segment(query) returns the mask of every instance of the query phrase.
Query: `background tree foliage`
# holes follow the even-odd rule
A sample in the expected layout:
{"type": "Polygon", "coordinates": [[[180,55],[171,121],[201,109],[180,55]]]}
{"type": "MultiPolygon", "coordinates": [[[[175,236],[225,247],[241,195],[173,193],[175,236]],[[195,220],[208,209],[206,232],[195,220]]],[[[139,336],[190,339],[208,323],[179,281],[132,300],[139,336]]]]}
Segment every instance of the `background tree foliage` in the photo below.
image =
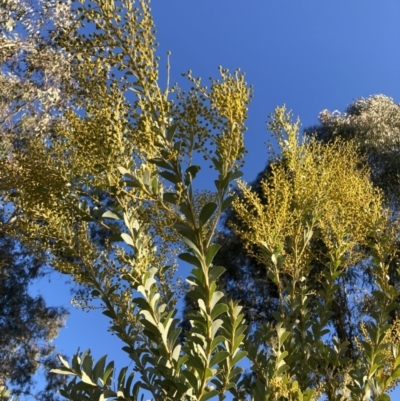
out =
{"type": "Polygon", "coordinates": [[[319,116],[320,124],[309,128],[305,131],[316,134],[319,139],[325,142],[329,142],[335,138],[340,137],[346,140],[354,140],[359,146],[361,151],[367,158],[371,171],[371,178],[375,185],[382,189],[386,196],[386,201],[393,207],[397,209],[400,195],[399,190],[400,165],[399,159],[400,149],[399,145],[400,137],[400,105],[395,103],[392,98],[382,95],[377,95],[366,98],[359,98],[347,107],[343,114],[337,111],[331,112],[327,110],[322,111],[319,116]]]}
{"type": "Polygon", "coordinates": [[[35,135],[49,131],[54,117],[65,109],[69,99],[66,93],[62,91],[62,83],[69,80],[71,67],[68,54],[56,45],[55,40],[60,31],[68,31],[73,24],[73,17],[71,13],[71,2],[63,1],[1,0],[0,5],[0,54],[1,66],[0,79],[2,90],[0,101],[1,103],[0,122],[3,150],[18,131],[20,137],[27,135],[35,135]]]}
{"type": "Polygon", "coordinates": [[[32,257],[14,241],[8,237],[4,236],[0,239],[1,250],[0,267],[0,329],[1,333],[0,346],[0,385],[12,385],[16,394],[34,394],[37,400],[56,400],[55,390],[64,382],[63,378],[55,375],[48,375],[48,382],[46,388],[37,391],[33,387],[34,382],[33,377],[40,367],[47,370],[56,366],[55,346],[50,343],[57,335],[59,330],[64,324],[67,311],[63,308],[48,307],[41,296],[32,297],[29,293],[29,286],[32,281],[44,276],[45,272],[42,264],[42,260],[36,256],[32,257]]]}
{"type": "Polygon", "coordinates": [[[259,182],[259,194],[239,180],[242,197],[235,196],[234,183],[240,178],[245,152],[243,136],[251,92],[242,74],[220,68],[220,78],[205,86],[188,71],[189,91],[176,85],[160,87],[154,25],[148,2],[99,0],[83,2],[75,9],[78,25],[60,31],[55,43],[70,56],[71,76],[61,86],[71,97],[71,104],[43,135],[30,136],[2,156],[0,190],[12,207],[13,218],[4,226],[7,234],[20,240],[38,255],[45,254],[50,265],[91,291],[82,304],[90,307],[92,298],[100,302],[111,329],[123,342],[123,349],[134,363],[132,372],[125,368],[118,372],[105,356],[94,362],[90,351],[75,354],[70,363],[60,356],[61,366],[52,372],[74,377],[58,390],[69,400],[127,399],[138,400],[148,396],[155,400],[225,400],[229,391],[235,400],[316,400],[323,396],[330,400],[390,400],[388,393],[400,376],[399,322],[392,315],[400,291],[387,274],[394,255],[397,229],[380,191],[372,185],[355,144],[340,139],[326,145],[314,139],[299,138],[298,126],[284,108],[277,108],[268,126],[280,144],[281,157],[271,162],[269,173],[259,182]],[[265,270],[275,296],[273,318],[248,330],[239,300],[232,300],[220,279],[225,270],[214,261],[220,247],[216,242],[219,220],[232,204],[238,223],[233,225],[247,251],[265,270]],[[350,272],[366,263],[372,291],[368,293],[371,305],[359,316],[360,325],[351,344],[332,328],[332,310],[338,292],[345,290],[350,272]],[[182,337],[175,292],[181,285],[173,280],[177,257],[191,266],[189,295],[197,304],[188,314],[189,324],[182,337]],[[201,156],[211,166],[215,177],[207,176],[214,190],[200,191],[197,184],[201,171],[201,156]],[[247,373],[240,366],[245,357],[251,366],[247,373]],[[84,25],[90,28],[90,33],[81,33],[84,25]]]}
{"type": "MultiPolygon", "coordinates": [[[[1,62],[0,79],[1,90],[0,103],[0,113],[1,153],[2,157],[10,157],[13,149],[23,147],[24,141],[34,136],[39,136],[50,131],[55,117],[59,118],[68,103],[68,96],[61,88],[62,82],[69,79],[70,64],[66,53],[56,46],[55,39],[60,30],[66,29],[73,22],[69,3],[56,1],[2,0],[0,4],[0,58],[1,62]]],[[[35,389],[33,376],[41,367],[47,371],[57,363],[52,342],[65,320],[67,313],[64,308],[47,307],[42,296],[33,297],[29,293],[29,286],[47,274],[43,252],[32,255],[29,248],[22,246],[19,242],[7,235],[6,225],[14,220],[12,204],[1,193],[0,256],[0,385],[13,385],[13,392],[19,394],[29,394],[39,400],[53,400],[58,398],[55,393],[57,388],[65,381],[64,377],[46,374],[47,383],[43,389],[35,389]]]]}

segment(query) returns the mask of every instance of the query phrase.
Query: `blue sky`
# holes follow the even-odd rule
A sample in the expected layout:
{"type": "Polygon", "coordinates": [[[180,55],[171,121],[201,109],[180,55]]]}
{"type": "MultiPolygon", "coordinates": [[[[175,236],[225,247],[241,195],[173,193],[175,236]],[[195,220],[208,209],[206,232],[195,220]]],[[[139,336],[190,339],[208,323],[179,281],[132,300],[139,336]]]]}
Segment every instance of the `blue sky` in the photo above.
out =
{"type": "MultiPolygon", "coordinates": [[[[166,52],[171,49],[171,80],[181,82],[181,73],[191,68],[194,76],[201,76],[206,82],[209,76],[218,77],[218,65],[234,70],[238,67],[246,73],[247,81],[254,86],[254,98],[250,106],[246,144],[249,151],[245,168],[245,179],[251,181],[266,164],[267,153],[265,143],[270,138],[265,126],[268,116],[277,105],[286,104],[301,120],[304,127],[317,123],[318,113],[324,109],[343,111],[347,105],[357,98],[381,93],[393,97],[396,102],[400,102],[400,22],[400,2],[396,0],[337,0],[333,1],[321,0],[252,0],[246,1],[228,0],[153,0],[152,7],[160,44],[160,54],[164,65],[166,52]]],[[[90,347],[96,359],[108,353],[111,359],[117,358],[119,367],[130,362],[120,350],[122,344],[107,332],[107,319],[97,311],[84,312],[71,308],[71,314],[56,343],[62,352],[72,356],[79,346],[83,350],[90,347]]],[[[50,284],[44,279],[33,289],[45,295],[49,305],[68,305],[71,297],[64,277],[53,275],[50,284]]],[[[392,393],[392,400],[400,399],[400,389],[392,393]]]]}

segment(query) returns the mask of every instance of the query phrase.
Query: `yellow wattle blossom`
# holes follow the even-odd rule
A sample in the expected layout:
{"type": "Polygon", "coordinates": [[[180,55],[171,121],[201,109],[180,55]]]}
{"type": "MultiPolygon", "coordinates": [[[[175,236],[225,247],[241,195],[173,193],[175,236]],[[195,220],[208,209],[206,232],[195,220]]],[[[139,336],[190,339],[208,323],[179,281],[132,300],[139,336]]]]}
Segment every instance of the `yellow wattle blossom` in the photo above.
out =
{"type": "Polygon", "coordinates": [[[336,141],[325,145],[313,139],[299,143],[298,124],[291,124],[283,108],[278,108],[270,127],[278,138],[284,156],[271,164],[270,173],[261,181],[261,194],[257,193],[243,182],[238,183],[242,196],[235,201],[234,209],[243,225],[236,228],[247,243],[249,249],[266,266],[272,266],[271,255],[277,253],[285,257],[284,262],[280,267],[281,271],[299,279],[303,277],[307,267],[313,259],[328,260],[342,258],[343,267],[349,266],[359,258],[359,248],[367,244],[370,236],[368,230],[382,224],[382,198],[380,192],[369,181],[369,171],[365,168],[355,145],[350,142],[336,141]],[[326,251],[322,254],[313,254],[312,241],[322,241],[325,245],[326,251]]]}

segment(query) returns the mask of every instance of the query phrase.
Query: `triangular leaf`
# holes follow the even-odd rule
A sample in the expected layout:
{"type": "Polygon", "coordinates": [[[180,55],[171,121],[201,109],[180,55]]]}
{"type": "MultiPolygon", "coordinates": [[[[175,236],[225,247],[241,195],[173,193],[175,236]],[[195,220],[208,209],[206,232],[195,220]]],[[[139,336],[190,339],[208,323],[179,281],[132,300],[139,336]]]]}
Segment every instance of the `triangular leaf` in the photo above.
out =
{"type": "Polygon", "coordinates": [[[218,395],[218,391],[214,389],[215,390],[212,390],[207,393],[202,395],[200,399],[200,401],[206,401],[217,395],[218,395]]]}
{"type": "Polygon", "coordinates": [[[209,366],[212,367],[226,359],[229,355],[229,352],[225,351],[219,351],[213,355],[211,359],[210,364],[209,366]]]}
{"type": "Polygon", "coordinates": [[[195,237],[195,232],[188,224],[181,222],[176,222],[173,226],[178,232],[180,234],[184,237],[186,237],[192,240],[193,240],[197,237],[195,237]]]}
{"type": "Polygon", "coordinates": [[[122,233],[121,236],[122,238],[125,242],[126,243],[131,246],[134,247],[134,243],[132,237],[128,234],[126,233],[122,233]]]}
{"type": "Polygon", "coordinates": [[[108,218],[120,220],[122,218],[113,212],[109,210],[104,213],[103,212],[102,218],[108,218]]]}
{"type": "Polygon", "coordinates": [[[183,375],[188,381],[191,387],[196,391],[198,388],[198,380],[196,377],[190,370],[186,369],[182,372],[183,375]]]}
{"type": "Polygon", "coordinates": [[[68,370],[58,369],[51,369],[50,372],[52,373],[66,375],[77,375],[73,372],[68,370]]]}
{"type": "Polygon", "coordinates": [[[166,133],[166,137],[169,142],[171,142],[174,136],[176,130],[178,126],[177,124],[174,124],[167,128],[166,133]]]}
{"type": "Polygon", "coordinates": [[[238,362],[246,356],[247,356],[247,352],[245,351],[238,351],[236,355],[235,355],[233,359],[232,364],[233,365],[237,364],[238,362]]]}
{"type": "Polygon", "coordinates": [[[163,201],[167,203],[176,204],[178,204],[179,198],[177,194],[175,193],[164,193],[163,196],[163,201]]]}
{"type": "Polygon", "coordinates": [[[160,176],[169,181],[175,184],[176,184],[181,181],[179,179],[175,174],[168,171],[160,171],[159,174],[160,176]]]}
{"type": "Polygon", "coordinates": [[[217,208],[217,204],[215,202],[211,202],[203,206],[202,210],[200,212],[199,218],[200,224],[204,226],[214,213],[215,212],[217,208]]]}
{"type": "Polygon", "coordinates": [[[239,170],[235,170],[237,171],[232,172],[229,177],[231,181],[232,180],[237,179],[243,176],[243,172],[239,170]]]}
{"type": "Polygon", "coordinates": [[[63,365],[68,369],[70,369],[70,367],[68,361],[65,360],[62,356],[63,355],[57,355],[58,358],[63,365]]]}
{"type": "Polygon", "coordinates": [[[201,269],[201,263],[196,256],[193,255],[189,253],[182,253],[178,255],[178,258],[188,263],[201,269]]]}
{"type": "Polygon", "coordinates": [[[206,252],[206,262],[207,266],[210,266],[214,258],[221,246],[218,244],[211,244],[208,248],[206,252]]]}
{"type": "Polygon", "coordinates": [[[150,162],[157,165],[159,167],[169,170],[173,171],[173,167],[167,162],[164,159],[160,158],[154,158],[149,160],[149,162],[150,162]]]}
{"type": "Polygon", "coordinates": [[[185,185],[189,185],[196,176],[198,172],[201,169],[200,166],[196,165],[192,165],[188,167],[184,175],[184,181],[185,185]]]}
{"type": "Polygon", "coordinates": [[[216,336],[212,341],[211,346],[211,350],[214,350],[216,346],[225,341],[227,339],[224,336],[220,335],[216,336]]]}
{"type": "Polygon", "coordinates": [[[211,266],[211,268],[209,270],[209,277],[210,281],[215,281],[227,270],[223,267],[221,266],[211,266]]]}
{"type": "Polygon", "coordinates": [[[229,208],[235,198],[234,196],[228,196],[223,202],[221,208],[221,212],[225,211],[228,207],[229,208]]]}
{"type": "Polygon", "coordinates": [[[83,382],[92,386],[96,386],[96,385],[87,374],[86,372],[82,370],[81,374],[81,378],[83,382]]]}
{"type": "Polygon", "coordinates": [[[185,237],[183,237],[182,240],[196,255],[197,253],[197,256],[201,257],[201,253],[196,245],[189,239],[185,237]]]}
{"type": "Polygon", "coordinates": [[[108,355],[104,355],[98,360],[93,370],[93,375],[95,380],[97,380],[103,376],[104,369],[107,356],[108,355]]]}
{"type": "Polygon", "coordinates": [[[221,303],[219,304],[218,304],[213,308],[211,312],[211,317],[213,321],[216,317],[217,317],[223,313],[227,312],[228,310],[228,306],[225,304],[221,303]]]}

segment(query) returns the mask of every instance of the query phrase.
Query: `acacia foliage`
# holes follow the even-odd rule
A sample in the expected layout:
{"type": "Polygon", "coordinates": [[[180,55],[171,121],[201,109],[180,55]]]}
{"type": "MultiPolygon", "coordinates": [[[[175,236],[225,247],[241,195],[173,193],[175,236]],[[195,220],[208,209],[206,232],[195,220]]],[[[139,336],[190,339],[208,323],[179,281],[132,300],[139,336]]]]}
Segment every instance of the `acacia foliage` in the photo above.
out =
{"type": "MultiPolygon", "coordinates": [[[[69,3],[56,1],[4,0],[0,2],[0,82],[2,90],[0,97],[0,149],[1,157],[10,157],[13,147],[22,147],[25,139],[35,135],[41,135],[50,130],[55,116],[61,114],[68,102],[68,97],[65,92],[61,95],[63,82],[68,79],[70,67],[67,55],[56,47],[54,40],[58,33],[68,28],[73,21],[69,3]]],[[[65,308],[48,307],[41,296],[34,297],[29,294],[29,286],[46,275],[42,252],[33,255],[14,238],[8,236],[4,226],[12,220],[12,207],[2,192],[0,202],[0,257],[0,385],[12,386],[14,394],[29,394],[39,400],[51,400],[58,399],[55,390],[65,379],[61,376],[45,374],[47,384],[41,389],[35,388],[34,374],[41,368],[47,370],[55,365],[54,345],[50,343],[57,335],[67,315],[65,308]]]]}
{"type": "Polygon", "coordinates": [[[69,97],[63,88],[70,78],[70,60],[69,55],[55,44],[56,37],[62,32],[70,32],[74,25],[70,1],[42,0],[37,1],[29,0],[1,0],[0,5],[0,60],[1,64],[0,79],[2,90],[0,101],[0,129],[2,136],[2,152],[7,151],[11,140],[18,131],[19,139],[27,135],[37,135],[49,131],[54,117],[67,107],[69,97]]]}
{"type": "Polygon", "coordinates": [[[149,394],[155,400],[224,400],[230,391],[235,400],[316,400],[325,395],[330,400],[389,400],[388,392],[400,375],[398,324],[389,317],[400,291],[388,281],[387,270],[393,251],[394,232],[380,194],[369,181],[367,172],[354,168],[359,160],[354,145],[342,141],[326,147],[313,141],[299,142],[297,123],[292,123],[284,108],[277,108],[270,126],[280,143],[286,167],[275,164],[270,178],[262,183],[263,192],[268,193],[269,205],[264,206],[255,193],[240,182],[245,198],[236,200],[231,187],[240,176],[245,152],[243,136],[251,91],[241,73],[220,69],[220,78],[205,86],[189,72],[190,90],[160,85],[154,26],[148,2],[99,0],[86,2],[77,8],[78,19],[94,29],[90,34],[60,35],[58,44],[71,54],[77,89],[72,98],[84,111],[68,110],[46,139],[33,137],[0,163],[5,175],[0,188],[15,207],[15,220],[6,229],[38,252],[45,250],[53,267],[90,289],[92,297],[100,301],[112,331],[123,341],[125,351],[134,364],[132,373],[126,367],[116,373],[113,361],[107,363],[105,355],[95,362],[89,351],[75,354],[70,363],[60,356],[62,366],[52,372],[74,376],[72,380],[58,391],[69,400],[127,399],[136,401],[149,394]],[[239,301],[231,301],[217,281],[225,269],[213,263],[219,248],[214,239],[220,215],[232,205],[242,222],[254,231],[238,230],[277,287],[279,299],[276,321],[248,332],[239,301]],[[359,255],[358,248],[367,244],[371,259],[371,275],[375,291],[370,295],[381,307],[367,311],[358,341],[359,351],[356,358],[346,358],[348,342],[330,338],[330,307],[346,271],[359,255]],[[191,287],[189,294],[197,303],[198,309],[191,311],[183,343],[179,342],[180,324],[172,280],[177,255],[193,268],[187,279],[191,287]],[[213,168],[212,191],[195,192],[202,170],[195,153],[199,152],[213,168]],[[320,288],[317,292],[309,285],[313,257],[324,261],[319,276],[320,288]],[[328,244],[325,254],[313,255],[310,245],[313,238],[321,238],[328,244]],[[111,234],[101,247],[92,238],[92,232],[100,227],[111,234]],[[252,373],[245,375],[240,364],[247,357],[252,373]]]}
{"type": "MultiPolygon", "coordinates": [[[[386,205],[391,206],[394,219],[398,214],[398,203],[399,151],[398,147],[400,119],[400,107],[389,97],[382,95],[375,95],[365,99],[361,97],[349,105],[343,113],[324,110],[319,115],[319,124],[305,129],[305,135],[327,144],[338,139],[355,142],[368,165],[372,182],[382,190],[386,205]]],[[[232,229],[232,225],[240,224],[234,210],[229,210],[224,217],[223,228],[219,234],[218,241],[221,245],[221,249],[215,260],[227,268],[227,272],[222,279],[226,284],[228,293],[235,299],[241,299],[247,319],[255,325],[261,322],[274,321],[273,313],[276,309],[278,296],[275,286],[268,278],[264,267],[245,248],[241,237],[232,229]]],[[[372,306],[369,292],[374,289],[371,285],[368,263],[364,262],[347,269],[343,282],[332,305],[331,321],[338,337],[351,343],[354,351],[353,340],[358,333],[364,311],[372,306]],[[354,302],[355,296],[358,301],[354,302]]],[[[266,167],[251,185],[267,206],[268,200],[261,188],[261,182],[272,175],[271,163],[277,162],[275,158],[270,159],[266,167]]],[[[397,265],[399,256],[395,256],[388,273],[392,283],[398,283],[397,265]]],[[[313,241],[314,252],[322,252],[326,246],[324,241],[313,241]]],[[[319,262],[314,262],[314,271],[317,272],[319,262]]],[[[398,312],[394,310],[391,314],[394,318],[398,312]]],[[[314,287],[318,290],[318,279],[314,287]]]]}

